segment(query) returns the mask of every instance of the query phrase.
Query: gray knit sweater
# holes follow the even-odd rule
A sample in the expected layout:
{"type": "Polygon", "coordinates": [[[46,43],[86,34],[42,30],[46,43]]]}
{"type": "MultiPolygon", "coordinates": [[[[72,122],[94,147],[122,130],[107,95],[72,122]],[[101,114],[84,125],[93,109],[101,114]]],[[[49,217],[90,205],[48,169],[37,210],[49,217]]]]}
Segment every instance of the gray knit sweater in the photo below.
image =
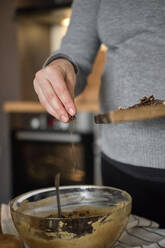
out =
{"type": "MultiPolygon", "coordinates": [[[[102,42],[108,47],[107,58],[100,91],[100,110],[103,112],[115,109],[119,106],[127,107],[136,103],[140,97],[153,95],[159,99],[165,99],[165,0],[74,0],[71,22],[67,33],[62,42],[61,49],[49,57],[46,63],[48,63],[57,56],[65,56],[72,60],[79,68],[77,79],[76,91],[81,93],[86,83],[86,77],[90,73],[93,62],[98,49],[102,42]]],[[[165,169],[165,118],[152,120],[140,121],[126,123],[101,125],[102,133],[102,150],[106,155],[115,160],[133,165],[165,169]]]]}

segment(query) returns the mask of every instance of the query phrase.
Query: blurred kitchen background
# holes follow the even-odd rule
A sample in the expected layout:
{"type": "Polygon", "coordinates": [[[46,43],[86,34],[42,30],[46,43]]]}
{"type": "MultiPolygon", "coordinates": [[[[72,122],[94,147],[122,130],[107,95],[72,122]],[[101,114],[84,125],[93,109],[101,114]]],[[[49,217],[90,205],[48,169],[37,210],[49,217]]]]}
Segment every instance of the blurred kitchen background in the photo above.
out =
{"type": "Polygon", "coordinates": [[[0,89],[0,203],[7,202],[13,197],[28,190],[44,187],[53,186],[54,180],[54,176],[57,172],[61,172],[61,185],[76,184],[101,184],[100,161],[99,132],[99,127],[95,125],[93,117],[98,111],[98,93],[105,60],[106,60],[106,48],[102,45],[96,57],[92,72],[88,78],[88,85],[84,92],[76,100],[78,112],[76,120],[69,125],[54,120],[54,118],[47,114],[41,106],[33,89],[33,80],[35,72],[41,68],[43,63],[52,51],[58,49],[69,24],[71,12],[72,0],[6,0],[1,2],[0,15],[1,24],[0,31],[0,74],[1,78],[0,89]]]}

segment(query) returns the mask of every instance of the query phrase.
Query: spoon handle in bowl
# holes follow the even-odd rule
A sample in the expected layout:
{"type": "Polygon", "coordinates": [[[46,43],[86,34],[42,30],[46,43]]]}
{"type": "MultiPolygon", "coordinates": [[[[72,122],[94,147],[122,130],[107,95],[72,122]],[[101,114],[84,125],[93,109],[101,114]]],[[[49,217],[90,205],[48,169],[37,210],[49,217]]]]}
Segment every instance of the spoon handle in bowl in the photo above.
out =
{"type": "Polygon", "coordinates": [[[57,202],[58,212],[58,217],[61,218],[61,211],[60,196],[59,191],[60,177],[60,173],[57,173],[55,177],[55,181],[56,193],[57,202]]]}

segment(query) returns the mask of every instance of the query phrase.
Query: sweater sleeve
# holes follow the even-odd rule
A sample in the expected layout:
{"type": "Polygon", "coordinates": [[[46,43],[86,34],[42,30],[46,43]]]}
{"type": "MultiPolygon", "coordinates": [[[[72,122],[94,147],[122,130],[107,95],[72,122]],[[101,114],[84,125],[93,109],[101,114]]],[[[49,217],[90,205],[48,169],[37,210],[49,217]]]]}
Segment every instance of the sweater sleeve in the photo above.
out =
{"type": "Polygon", "coordinates": [[[93,62],[97,52],[100,45],[100,42],[97,31],[97,17],[99,6],[100,0],[74,0],[72,7],[71,21],[66,34],[63,39],[61,45],[60,49],[56,51],[48,58],[44,64],[44,67],[55,59],[60,58],[65,58],[69,60],[74,66],[77,73],[77,79],[75,91],[75,95],[79,95],[85,87],[87,77],[91,70],[93,62]]]}

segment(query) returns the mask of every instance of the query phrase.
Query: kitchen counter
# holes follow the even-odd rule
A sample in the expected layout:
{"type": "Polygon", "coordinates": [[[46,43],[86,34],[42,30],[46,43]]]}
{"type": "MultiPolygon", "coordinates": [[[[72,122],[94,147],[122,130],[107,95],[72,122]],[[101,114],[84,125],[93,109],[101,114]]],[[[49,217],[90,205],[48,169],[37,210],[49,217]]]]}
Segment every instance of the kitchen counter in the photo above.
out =
{"type": "MultiPolygon", "coordinates": [[[[3,110],[8,113],[39,113],[46,112],[46,111],[39,102],[27,101],[7,101],[9,102],[5,102],[3,106],[3,110]]],[[[98,110],[98,105],[95,103],[97,102],[88,102],[86,101],[84,102],[78,99],[76,101],[77,111],[93,112],[97,112],[98,110]]]]}
{"type": "Polygon", "coordinates": [[[32,113],[41,112],[45,112],[45,110],[41,105],[39,102],[17,101],[10,101],[12,102],[8,101],[10,102],[5,102],[3,106],[3,110],[6,112],[11,113],[24,113],[28,112],[32,113]]]}

